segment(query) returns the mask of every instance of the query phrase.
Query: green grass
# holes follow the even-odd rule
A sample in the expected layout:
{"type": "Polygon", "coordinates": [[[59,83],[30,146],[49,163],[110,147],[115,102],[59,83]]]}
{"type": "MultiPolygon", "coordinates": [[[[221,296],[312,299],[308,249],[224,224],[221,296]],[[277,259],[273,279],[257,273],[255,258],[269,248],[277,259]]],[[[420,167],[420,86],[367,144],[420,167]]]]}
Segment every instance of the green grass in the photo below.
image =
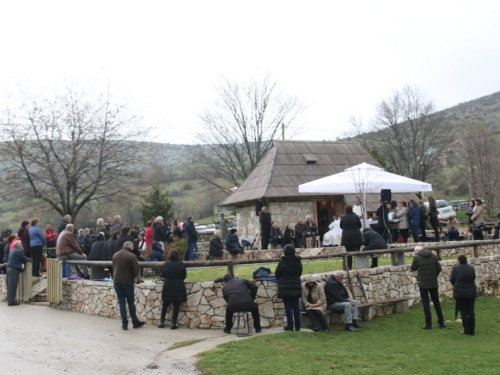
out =
{"type": "MultiPolygon", "coordinates": [[[[213,375],[294,374],[333,374],[335,369],[340,374],[472,374],[498,374],[500,363],[500,314],[500,300],[490,297],[483,297],[476,300],[476,336],[463,336],[458,333],[462,330],[461,323],[447,322],[448,327],[444,329],[421,330],[424,322],[422,308],[420,304],[413,307],[410,312],[378,318],[365,324],[365,328],[356,333],[350,333],[343,330],[343,326],[332,324],[330,334],[306,332],[289,332],[263,336],[255,336],[249,339],[227,343],[207,352],[202,353],[198,366],[203,375],[213,375]]],[[[445,319],[454,319],[454,300],[443,301],[443,308],[445,319]]]]}
{"type": "MultiPolygon", "coordinates": [[[[338,258],[334,259],[309,261],[303,261],[303,275],[329,272],[342,269],[342,260],[338,258]]],[[[186,281],[195,282],[213,281],[227,273],[227,266],[218,267],[197,269],[188,269],[186,281]]],[[[253,270],[261,266],[270,268],[274,274],[277,264],[277,263],[267,263],[248,265],[234,266],[234,272],[236,277],[248,279],[253,279],[253,270]]],[[[379,266],[386,266],[391,264],[391,260],[388,258],[379,258],[379,266]]],[[[406,257],[406,265],[411,262],[412,258],[406,257]]],[[[442,258],[442,260],[447,260],[454,259],[456,258],[442,258]]]]}
{"type": "Polygon", "coordinates": [[[168,350],[172,350],[175,349],[192,345],[205,340],[206,339],[192,339],[194,340],[190,340],[179,342],[178,342],[169,347],[168,350]]]}

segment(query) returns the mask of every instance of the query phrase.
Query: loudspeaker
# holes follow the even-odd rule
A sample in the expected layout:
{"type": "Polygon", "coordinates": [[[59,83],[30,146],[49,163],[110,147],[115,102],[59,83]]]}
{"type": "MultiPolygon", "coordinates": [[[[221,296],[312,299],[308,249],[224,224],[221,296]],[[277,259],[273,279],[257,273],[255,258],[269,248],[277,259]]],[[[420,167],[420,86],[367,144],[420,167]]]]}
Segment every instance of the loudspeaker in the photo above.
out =
{"type": "Polygon", "coordinates": [[[381,192],[381,198],[382,202],[389,203],[392,201],[392,194],[390,189],[382,189],[381,192]]]}
{"type": "Polygon", "coordinates": [[[256,214],[259,214],[262,210],[262,209],[265,205],[265,203],[263,202],[259,202],[255,203],[255,210],[256,214]]]}

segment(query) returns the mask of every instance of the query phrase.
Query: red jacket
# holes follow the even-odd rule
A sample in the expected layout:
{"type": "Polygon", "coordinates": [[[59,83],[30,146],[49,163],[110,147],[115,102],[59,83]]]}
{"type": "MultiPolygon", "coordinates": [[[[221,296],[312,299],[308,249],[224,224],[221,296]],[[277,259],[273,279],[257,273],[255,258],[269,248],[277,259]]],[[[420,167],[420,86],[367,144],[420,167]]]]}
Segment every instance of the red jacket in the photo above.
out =
{"type": "Polygon", "coordinates": [[[145,228],[145,241],[148,248],[151,248],[153,243],[153,230],[152,226],[145,228]]]}
{"type": "Polygon", "coordinates": [[[57,236],[57,232],[56,232],[52,229],[48,230],[47,229],[44,233],[44,235],[47,240],[47,242],[54,242],[57,236]]]}

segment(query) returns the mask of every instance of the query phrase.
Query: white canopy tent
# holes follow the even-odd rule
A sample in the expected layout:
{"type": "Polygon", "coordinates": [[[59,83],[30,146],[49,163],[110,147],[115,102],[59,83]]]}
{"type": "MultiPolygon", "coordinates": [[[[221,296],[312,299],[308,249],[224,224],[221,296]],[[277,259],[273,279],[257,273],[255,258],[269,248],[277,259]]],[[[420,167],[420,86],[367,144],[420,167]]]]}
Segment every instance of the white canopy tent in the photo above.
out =
{"type": "Polygon", "coordinates": [[[346,169],[342,172],[316,180],[298,186],[299,193],[347,194],[357,194],[362,196],[363,207],[366,207],[366,194],[371,193],[379,193],[383,189],[389,189],[394,193],[400,193],[423,192],[432,191],[432,185],[427,183],[402,176],[387,172],[382,168],[365,163],[363,163],[346,169]]]}

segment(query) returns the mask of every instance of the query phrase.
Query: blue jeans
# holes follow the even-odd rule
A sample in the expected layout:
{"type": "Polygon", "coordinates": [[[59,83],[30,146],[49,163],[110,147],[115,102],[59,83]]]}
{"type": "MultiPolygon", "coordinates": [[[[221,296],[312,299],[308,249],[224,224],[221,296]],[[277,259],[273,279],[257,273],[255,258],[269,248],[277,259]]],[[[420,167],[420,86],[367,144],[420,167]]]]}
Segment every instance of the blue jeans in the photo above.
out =
{"type": "Polygon", "coordinates": [[[188,250],[185,256],[185,260],[190,261],[194,261],[194,253],[199,251],[198,250],[197,243],[188,243],[188,250]]]}
{"type": "MultiPolygon", "coordinates": [[[[419,225],[412,224],[410,225],[413,238],[414,242],[418,242],[420,241],[420,237],[418,229],[419,229],[419,225]]],[[[425,232],[424,233],[425,235],[425,232]]]]}
{"type": "Polygon", "coordinates": [[[283,297],[283,301],[287,318],[287,326],[292,328],[295,321],[295,330],[300,329],[301,325],[301,314],[299,300],[300,302],[300,297],[283,297]]]}
{"type": "Polygon", "coordinates": [[[448,241],[458,240],[459,238],[459,231],[457,230],[449,230],[448,233],[448,241]]]}
{"type": "Polygon", "coordinates": [[[115,283],[114,286],[118,299],[119,306],[120,310],[120,314],[122,319],[122,325],[127,327],[128,323],[126,305],[128,302],[129,311],[132,322],[135,325],[139,323],[139,321],[136,314],[136,310],[134,302],[134,286],[126,284],[119,283],[115,283]]]}

